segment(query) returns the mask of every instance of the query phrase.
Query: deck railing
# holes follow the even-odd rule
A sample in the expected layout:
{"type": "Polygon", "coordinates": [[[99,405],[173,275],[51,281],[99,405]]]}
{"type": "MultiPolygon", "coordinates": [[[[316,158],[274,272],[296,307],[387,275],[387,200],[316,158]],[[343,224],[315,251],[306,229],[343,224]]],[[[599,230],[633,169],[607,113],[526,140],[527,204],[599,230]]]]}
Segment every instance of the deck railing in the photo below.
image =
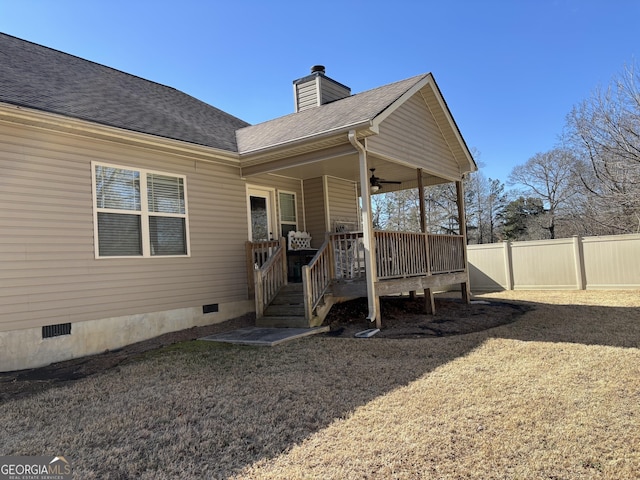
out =
{"type": "Polygon", "coordinates": [[[465,270],[465,257],[464,253],[465,247],[463,235],[441,235],[429,234],[428,236],[430,261],[432,274],[436,274],[457,272],[465,270]]]}
{"type": "Polygon", "coordinates": [[[427,235],[420,233],[381,231],[375,231],[377,275],[379,279],[386,279],[429,275],[430,271],[427,250],[427,235]]]}
{"type": "MultiPolygon", "coordinates": [[[[408,232],[374,231],[377,276],[379,280],[464,271],[464,238],[459,235],[438,235],[408,232]]],[[[364,247],[362,243],[362,232],[330,234],[335,262],[335,278],[347,280],[363,278],[365,274],[364,261],[364,247]]]]}
{"type": "Polygon", "coordinates": [[[362,232],[351,232],[347,233],[334,233],[330,234],[329,238],[333,252],[335,273],[334,278],[339,280],[344,279],[351,279],[364,278],[365,270],[363,236],[362,232]]]}
{"type": "Polygon", "coordinates": [[[253,291],[255,299],[256,309],[256,318],[262,318],[265,309],[273,300],[279,291],[281,287],[287,283],[286,250],[286,244],[283,237],[280,241],[254,242],[247,242],[247,256],[253,263],[248,264],[253,267],[251,271],[251,275],[249,283],[251,285],[251,278],[253,278],[253,291]]]}
{"type": "Polygon", "coordinates": [[[331,242],[327,239],[310,262],[309,264],[302,267],[303,288],[305,301],[305,316],[309,321],[313,316],[313,312],[319,303],[330,284],[334,274],[333,254],[330,248],[331,242]]]}
{"type": "MultiPolygon", "coordinates": [[[[374,231],[377,276],[379,280],[460,272],[465,270],[464,237],[459,235],[438,235],[408,232],[374,231]]],[[[306,319],[311,319],[314,311],[323,297],[332,280],[351,280],[364,278],[365,272],[364,245],[362,232],[331,233],[309,264],[302,267],[306,319]]],[[[247,242],[247,257],[250,295],[255,297],[257,318],[261,317],[265,309],[275,297],[282,286],[287,283],[286,243],[284,238],[279,241],[257,242],[247,242]]]]}

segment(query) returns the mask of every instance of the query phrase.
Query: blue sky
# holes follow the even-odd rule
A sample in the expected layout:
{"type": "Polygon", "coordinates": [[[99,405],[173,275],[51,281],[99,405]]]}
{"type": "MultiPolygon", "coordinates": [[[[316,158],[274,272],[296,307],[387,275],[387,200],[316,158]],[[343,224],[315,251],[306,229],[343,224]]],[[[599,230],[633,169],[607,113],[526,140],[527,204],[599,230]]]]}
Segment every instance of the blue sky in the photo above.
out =
{"type": "Polygon", "coordinates": [[[484,175],[505,181],[511,169],[539,152],[547,151],[555,146],[571,107],[589,96],[598,85],[605,85],[628,64],[638,61],[640,41],[637,31],[640,8],[639,0],[515,0],[335,1],[307,2],[251,0],[198,1],[130,0],[91,1],[81,0],[0,0],[0,31],[177,88],[249,122],[257,123],[293,112],[292,81],[308,74],[312,64],[324,64],[330,77],[351,87],[352,94],[429,71],[433,73],[469,147],[477,149],[484,175]]]}

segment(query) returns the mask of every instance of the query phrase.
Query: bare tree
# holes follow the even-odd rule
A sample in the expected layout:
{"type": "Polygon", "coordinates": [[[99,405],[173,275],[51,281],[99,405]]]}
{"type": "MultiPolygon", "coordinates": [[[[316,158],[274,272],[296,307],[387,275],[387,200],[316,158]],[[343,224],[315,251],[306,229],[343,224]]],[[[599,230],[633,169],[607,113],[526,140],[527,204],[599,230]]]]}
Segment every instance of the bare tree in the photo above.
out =
{"type": "Polygon", "coordinates": [[[555,238],[556,223],[571,199],[577,194],[574,172],[577,158],[567,149],[557,148],[548,152],[538,153],[521,165],[515,166],[509,176],[509,184],[523,186],[523,195],[540,198],[545,206],[547,224],[545,228],[549,233],[549,238],[555,238]]]}
{"type": "Polygon", "coordinates": [[[374,227],[387,230],[402,231],[420,231],[420,221],[419,198],[418,193],[416,189],[409,189],[377,194],[372,197],[372,206],[374,227]]]}
{"type": "Polygon", "coordinates": [[[582,163],[582,168],[578,171],[580,180],[590,199],[590,218],[599,224],[603,233],[626,233],[640,230],[640,74],[631,66],[624,69],[623,73],[615,77],[607,89],[599,88],[587,99],[574,108],[567,118],[567,141],[582,163]]]}

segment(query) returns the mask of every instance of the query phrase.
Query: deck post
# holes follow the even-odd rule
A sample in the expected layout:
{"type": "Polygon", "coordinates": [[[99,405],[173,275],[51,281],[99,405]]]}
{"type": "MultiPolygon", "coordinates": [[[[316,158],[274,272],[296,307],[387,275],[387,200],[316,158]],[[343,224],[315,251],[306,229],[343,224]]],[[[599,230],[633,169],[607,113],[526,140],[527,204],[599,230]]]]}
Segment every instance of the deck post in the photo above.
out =
{"type": "MultiPolygon", "coordinates": [[[[425,201],[424,188],[423,177],[423,173],[422,168],[417,168],[417,180],[419,199],[420,223],[420,228],[422,233],[426,234],[426,221],[425,201]]],[[[426,254],[427,270],[429,272],[428,244],[425,240],[426,249],[425,254],[426,254]]],[[[410,298],[415,299],[416,295],[416,291],[410,291],[410,298]]],[[[426,241],[426,235],[425,236],[426,241]]]]}
{"type": "Polygon", "coordinates": [[[310,269],[308,265],[303,265],[302,268],[303,291],[304,303],[305,318],[308,322],[312,319],[313,313],[311,282],[311,273],[310,269]]]}
{"type": "Polygon", "coordinates": [[[254,270],[254,282],[256,316],[256,320],[262,317],[264,313],[264,292],[262,286],[262,273],[260,269],[256,268],[254,270]]]}
{"type": "Polygon", "coordinates": [[[335,265],[335,251],[333,243],[331,236],[329,232],[325,232],[325,241],[327,242],[329,251],[328,256],[329,265],[328,267],[330,279],[332,282],[336,278],[335,265]]]}
{"type": "Polygon", "coordinates": [[[288,266],[287,261],[288,263],[287,254],[287,240],[281,236],[280,239],[280,247],[282,251],[283,260],[282,261],[283,277],[283,281],[284,285],[288,285],[288,266]]]}
{"type": "Polygon", "coordinates": [[[426,217],[425,202],[424,187],[422,169],[418,167],[417,172],[417,178],[419,198],[420,208],[420,225],[422,233],[426,233],[426,217]]]}
{"type": "Polygon", "coordinates": [[[255,281],[254,270],[255,260],[253,257],[253,250],[251,241],[246,241],[245,244],[246,261],[247,271],[248,297],[249,300],[255,296],[255,281]]]}
{"type": "Polygon", "coordinates": [[[431,288],[425,288],[424,291],[425,313],[435,315],[435,304],[433,294],[433,292],[431,288]]]}
{"type": "Polygon", "coordinates": [[[464,187],[462,181],[456,181],[457,204],[458,210],[458,214],[460,235],[463,237],[463,258],[466,277],[466,282],[462,282],[460,285],[462,298],[465,303],[470,303],[469,278],[467,251],[467,242],[466,221],[464,199],[464,187]]]}

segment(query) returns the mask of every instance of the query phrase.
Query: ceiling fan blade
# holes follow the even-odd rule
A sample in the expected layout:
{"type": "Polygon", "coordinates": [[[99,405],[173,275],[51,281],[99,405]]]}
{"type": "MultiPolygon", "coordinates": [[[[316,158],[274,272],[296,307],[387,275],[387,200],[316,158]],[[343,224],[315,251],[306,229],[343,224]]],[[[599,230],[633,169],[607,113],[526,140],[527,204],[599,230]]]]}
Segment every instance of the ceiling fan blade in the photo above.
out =
{"type": "Polygon", "coordinates": [[[370,185],[380,187],[382,183],[383,184],[400,184],[403,182],[397,181],[393,181],[383,180],[376,176],[375,175],[375,168],[370,168],[371,174],[370,181],[370,185]]]}

